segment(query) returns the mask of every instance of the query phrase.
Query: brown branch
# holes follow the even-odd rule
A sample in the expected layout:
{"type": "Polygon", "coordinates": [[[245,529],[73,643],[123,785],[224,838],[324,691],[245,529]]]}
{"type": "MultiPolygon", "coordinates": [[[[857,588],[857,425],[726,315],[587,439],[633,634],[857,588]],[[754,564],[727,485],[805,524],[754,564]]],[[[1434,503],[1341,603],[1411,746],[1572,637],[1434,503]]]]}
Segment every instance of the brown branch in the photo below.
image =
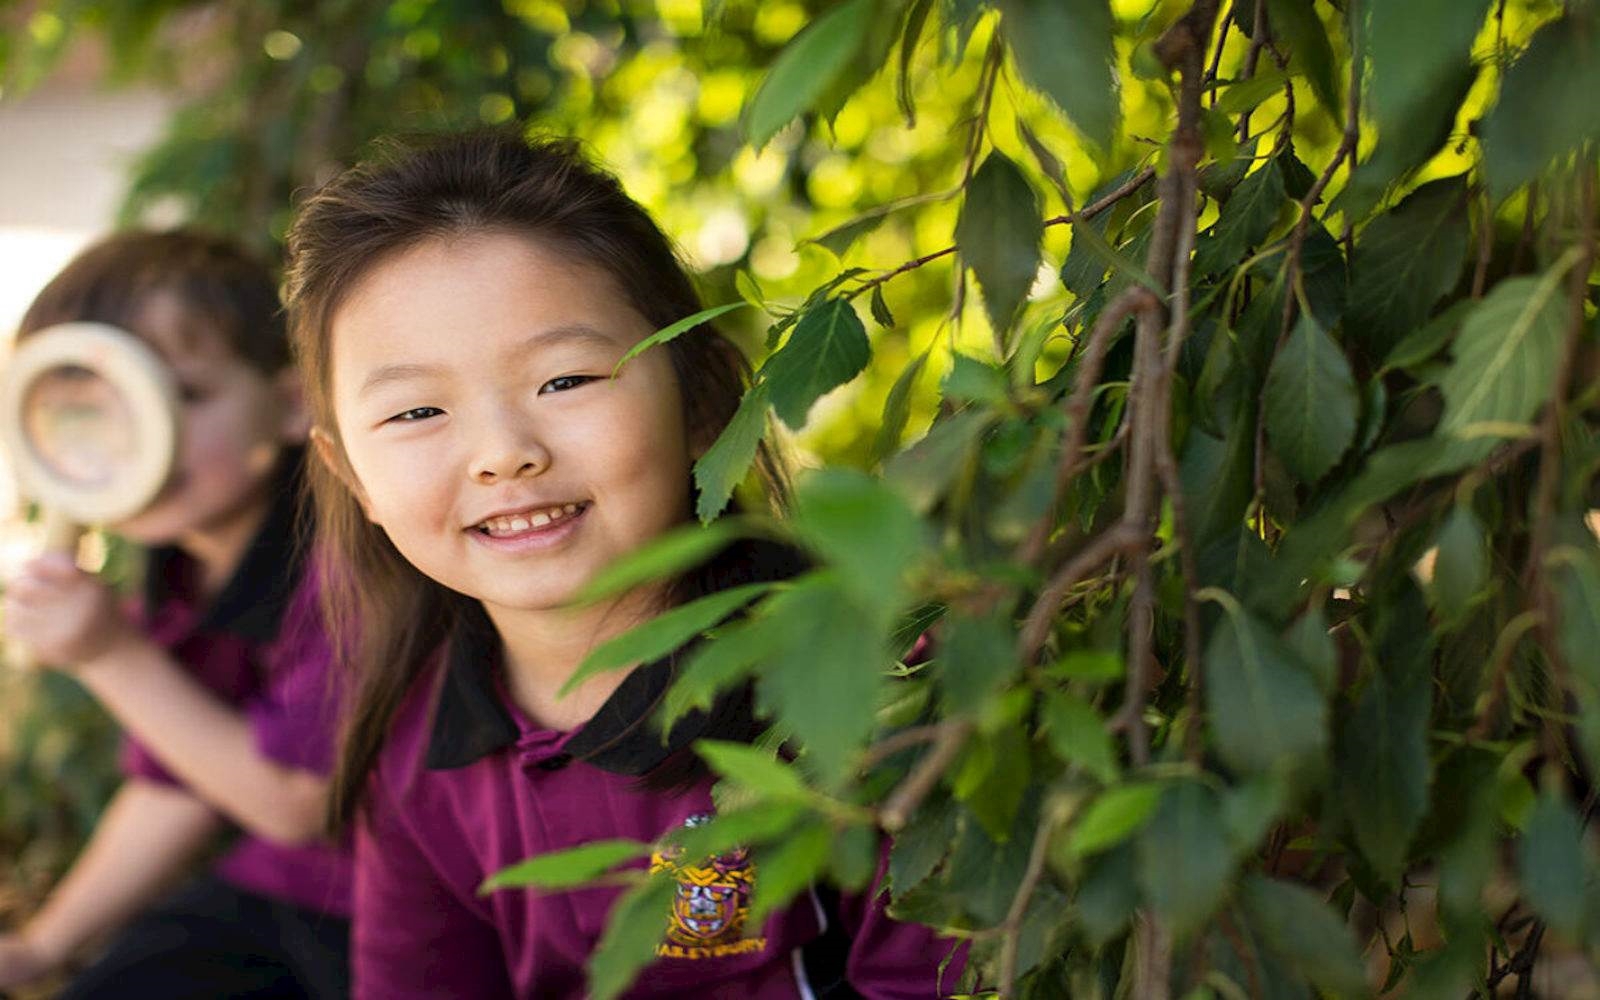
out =
{"type": "Polygon", "coordinates": [[[957,717],[940,724],[943,730],[936,739],[932,748],[914,767],[910,773],[890,795],[879,812],[879,824],[892,835],[903,829],[911,816],[956,758],[974,727],[970,720],[957,717]]]}
{"type": "Polygon", "coordinates": [[[1014,896],[1002,926],[1003,934],[1000,959],[1000,999],[1007,1000],[1015,995],[1021,927],[1033,895],[1043,875],[1050,841],[1056,830],[1070,817],[1070,809],[1059,803],[1048,810],[1035,835],[1024,876],[1014,896]]]}
{"type": "MultiPolygon", "coordinates": [[[[1265,0],[1255,0],[1253,16],[1251,43],[1246,55],[1242,70],[1241,79],[1253,78],[1257,69],[1261,53],[1271,38],[1268,27],[1265,0]]],[[[1250,122],[1253,115],[1253,109],[1247,109],[1241,114],[1238,129],[1238,141],[1241,145],[1248,141],[1250,133],[1250,122]]]]}
{"type": "Polygon", "coordinates": [[[1087,577],[1089,573],[1114,556],[1131,551],[1142,544],[1145,532],[1124,520],[1093,539],[1053,576],[1030,609],[1019,636],[1018,657],[1025,663],[1033,663],[1048,637],[1051,621],[1067,591],[1087,577]]]}
{"type": "Polygon", "coordinates": [[[1480,226],[1478,251],[1471,288],[1470,297],[1475,300],[1482,298],[1486,287],[1487,277],[1493,249],[1494,225],[1494,210],[1491,198],[1484,192],[1481,202],[1480,226]]]}
{"type": "Polygon", "coordinates": [[[943,734],[947,727],[945,723],[938,723],[911,727],[896,732],[869,747],[864,751],[861,763],[861,770],[869,770],[901,751],[926,743],[934,742],[943,734]]]}
{"type": "Polygon", "coordinates": [[[1035,563],[1047,544],[1057,509],[1069,486],[1084,464],[1083,450],[1087,442],[1088,424],[1094,391],[1099,380],[1112,337],[1132,313],[1159,309],[1160,303],[1149,290],[1139,284],[1128,288],[1100,313],[1094,325],[1085,337],[1085,346],[1065,413],[1068,423],[1068,437],[1061,455],[1050,503],[1017,554],[1018,560],[1027,566],[1035,563]]]}

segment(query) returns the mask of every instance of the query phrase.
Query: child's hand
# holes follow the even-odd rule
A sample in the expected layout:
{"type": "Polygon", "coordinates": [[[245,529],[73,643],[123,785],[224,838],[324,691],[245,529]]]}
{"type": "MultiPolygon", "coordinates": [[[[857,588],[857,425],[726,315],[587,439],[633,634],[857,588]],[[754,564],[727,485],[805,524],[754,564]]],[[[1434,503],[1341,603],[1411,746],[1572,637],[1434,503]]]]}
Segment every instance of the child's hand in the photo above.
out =
{"type": "Polygon", "coordinates": [[[12,933],[0,933],[0,989],[27,983],[45,976],[55,969],[58,962],[27,935],[12,933]]]}
{"type": "Polygon", "coordinates": [[[6,587],[4,610],[5,631],[30,649],[39,661],[53,666],[78,667],[100,657],[138,635],[120,612],[114,594],[98,578],[77,568],[70,557],[61,553],[50,553],[30,561],[6,587]]]}

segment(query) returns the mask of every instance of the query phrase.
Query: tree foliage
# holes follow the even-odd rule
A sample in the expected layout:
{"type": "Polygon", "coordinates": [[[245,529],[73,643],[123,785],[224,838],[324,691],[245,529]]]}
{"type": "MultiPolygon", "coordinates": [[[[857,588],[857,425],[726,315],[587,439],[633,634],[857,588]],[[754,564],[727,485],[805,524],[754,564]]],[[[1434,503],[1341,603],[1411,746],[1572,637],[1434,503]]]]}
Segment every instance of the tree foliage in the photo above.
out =
{"type": "MultiPolygon", "coordinates": [[[[1011,996],[1463,995],[1527,975],[1541,945],[1600,952],[1592,815],[1600,735],[1600,547],[1585,514],[1600,503],[1600,344],[1595,324],[1600,3],[1568,2],[849,0],[777,7],[724,0],[690,25],[665,8],[622,14],[596,6],[344,4],[314,15],[280,3],[237,22],[294,34],[296,53],[244,58],[214,102],[192,109],[138,175],[129,205],[178,189],[204,218],[272,226],[291,189],[399,120],[387,102],[416,100],[436,125],[506,114],[587,134],[679,234],[723,199],[756,223],[746,249],[708,270],[707,286],[770,317],[758,378],[729,430],[695,468],[707,530],[780,533],[817,555],[814,572],[761,592],[686,663],[665,707],[678,713],[748,679],[796,759],[705,747],[726,791],[718,820],[684,834],[693,853],[745,842],[761,852],[764,908],[821,876],[855,887],[872,874],[875,830],[889,831],[892,912],[970,941],[967,982],[1011,996]],[[687,173],[652,186],[625,131],[665,74],[687,87],[736,78],[740,106],[678,123],[687,173]],[[804,479],[790,521],[714,521],[748,473],[757,440],[784,424],[830,462],[804,479]],[[1431,948],[1347,921],[1356,903],[1437,930],[1431,948]],[[609,39],[578,63],[540,61],[577,35],[609,39]],[[785,266],[769,267],[770,239],[810,238],[785,266]],[[782,205],[746,183],[761,168],[785,179],[782,205]],[[279,141],[259,122],[269,101],[285,102],[279,141]],[[1381,956],[1383,982],[1368,982],[1361,954],[1381,956]],[[687,210],[660,207],[670,190],[686,191],[687,210]],[[798,11],[786,34],[762,19],[798,11]]],[[[597,996],[621,991],[660,935],[659,881],[622,873],[631,883],[595,962],[597,996]]],[[[625,640],[653,650],[724,618],[714,597],[625,640]]],[[[677,535],[615,572],[626,581],[674,571],[709,547],[677,535]]],[[[637,851],[603,844],[571,860],[592,875],[637,851]]],[[[565,877],[558,858],[526,870],[528,880],[565,877]]],[[[631,660],[603,647],[592,670],[631,660]]]]}

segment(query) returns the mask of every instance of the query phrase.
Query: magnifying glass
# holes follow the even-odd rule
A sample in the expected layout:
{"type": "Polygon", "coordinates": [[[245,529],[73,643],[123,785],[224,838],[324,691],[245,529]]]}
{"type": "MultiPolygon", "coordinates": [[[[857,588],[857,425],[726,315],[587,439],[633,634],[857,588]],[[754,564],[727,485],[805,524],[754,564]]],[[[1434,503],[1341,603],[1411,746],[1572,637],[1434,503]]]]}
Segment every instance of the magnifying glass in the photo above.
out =
{"type": "Polygon", "coordinates": [[[101,323],[78,322],[56,325],[28,336],[13,354],[0,382],[0,430],[21,494],[40,505],[45,532],[45,551],[74,552],[83,526],[119,521],[140,512],[157,496],[170,475],[176,447],[179,406],[177,386],[170,369],[147,343],[122,329],[101,323]]]}

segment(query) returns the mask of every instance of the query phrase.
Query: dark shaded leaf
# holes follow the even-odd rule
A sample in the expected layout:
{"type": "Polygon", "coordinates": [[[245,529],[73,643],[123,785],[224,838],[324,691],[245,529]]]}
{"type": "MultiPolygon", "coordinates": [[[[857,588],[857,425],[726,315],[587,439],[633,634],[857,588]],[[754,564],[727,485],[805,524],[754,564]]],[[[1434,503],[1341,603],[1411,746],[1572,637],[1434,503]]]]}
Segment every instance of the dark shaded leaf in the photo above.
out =
{"type": "Polygon", "coordinates": [[[1120,95],[1114,70],[1113,19],[1108,0],[1002,0],[1002,31],[1024,79],[1055,102],[1082,133],[1105,151],[1113,144],[1120,115],[1120,95]]]}
{"type": "Polygon", "coordinates": [[[1220,904],[1229,887],[1233,870],[1232,852],[1214,794],[1199,781],[1185,780],[1168,784],[1155,816],[1142,831],[1137,842],[1138,882],[1145,900],[1165,917],[1173,934],[1181,941],[1198,929],[1220,904]]]}
{"type": "Polygon", "coordinates": [[[1492,192],[1501,197],[1528,182],[1555,159],[1600,136],[1600,105],[1591,96],[1600,92],[1600,11],[1591,4],[1571,5],[1571,14],[1540,29],[1505,77],[1497,103],[1484,120],[1481,130],[1485,173],[1492,192]]]}
{"type": "Polygon", "coordinates": [[[1368,993],[1363,963],[1349,928],[1316,894],[1298,885],[1251,873],[1241,887],[1240,900],[1257,934],[1296,969],[1322,991],[1334,998],[1364,996],[1368,993]]]}
{"type": "Polygon", "coordinates": [[[1286,202],[1284,176],[1276,159],[1267,162],[1240,182],[1222,208],[1216,223],[1197,241],[1193,264],[1194,273],[1204,275],[1221,273],[1237,266],[1251,247],[1259,244],[1270,232],[1286,202]]]}
{"type": "Polygon", "coordinates": [[[1589,908],[1588,885],[1591,872],[1583,847],[1583,828],[1576,814],[1566,802],[1547,794],[1539,798],[1517,844],[1517,861],[1524,897],[1536,913],[1556,932],[1571,942],[1582,942],[1589,908]]]}
{"type": "Polygon", "coordinates": [[[1310,314],[1303,314],[1282,349],[1273,361],[1265,385],[1266,430],[1276,454],[1300,481],[1311,484],[1322,478],[1348,450],[1355,436],[1360,400],[1354,377],[1342,352],[1310,314]]]}
{"type": "Polygon", "coordinates": [[[1334,121],[1343,123],[1344,110],[1340,96],[1341,89],[1336,77],[1333,51],[1324,26],[1317,14],[1312,0],[1268,0],[1267,7],[1272,31],[1287,40],[1291,50],[1291,63],[1297,65],[1310,81],[1318,100],[1334,121]]]}
{"type": "Polygon", "coordinates": [[[1541,275],[1503,280],[1467,317],[1453,345],[1454,362],[1438,383],[1447,405],[1439,426],[1442,433],[1464,436],[1473,425],[1487,423],[1521,424],[1530,420],[1549,397],[1561,350],[1566,314],[1566,301],[1560,268],[1541,275]]]}
{"type": "Polygon", "coordinates": [[[991,324],[998,331],[1009,329],[1011,321],[1037,276],[1044,225],[1037,194],[1017,166],[998,151],[990,152],[969,183],[956,228],[956,237],[963,263],[971,268],[981,288],[991,324]]]}
{"type": "Polygon", "coordinates": [[[1387,354],[1400,339],[1418,327],[1439,299],[1456,286],[1467,253],[1468,231],[1464,176],[1426,183],[1391,210],[1370,223],[1357,239],[1345,328],[1348,336],[1358,338],[1375,358],[1387,354]]]}
{"type": "Polygon", "coordinates": [[[1291,648],[1230,598],[1223,602],[1226,613],[1216,626],[1205,657],[1208,680],[1205,690],[1218,753],[1231,767],[1250,772],[1265,771],[1320,752],[1327,742],[1326,705],[1310,674],[1295,656],[1291,648]]]}
{"type": "Polygon", "coordinates": [[[1385,662],[1367,684],[1354,710],[1342,728],[1337,761],[1341,804],[1363,855],[1378,875],[1391,885],[1396,884],[1408,856],[1408,849],[1427,808],[1430,771],[1428,739],[1430,691],[1426,669],[1417,664],[1385,662]]]}
{"type": "Polygon", "coordinates": [[[781,349],[770,357],[762,368],[763,382],[774,410],[792,429],[804,427],[809,409],[821,396],[851,380],[865,367],[871,356],[871,347],[864,327],[849,301],[834,297],[806,311],[781,349]]]}

